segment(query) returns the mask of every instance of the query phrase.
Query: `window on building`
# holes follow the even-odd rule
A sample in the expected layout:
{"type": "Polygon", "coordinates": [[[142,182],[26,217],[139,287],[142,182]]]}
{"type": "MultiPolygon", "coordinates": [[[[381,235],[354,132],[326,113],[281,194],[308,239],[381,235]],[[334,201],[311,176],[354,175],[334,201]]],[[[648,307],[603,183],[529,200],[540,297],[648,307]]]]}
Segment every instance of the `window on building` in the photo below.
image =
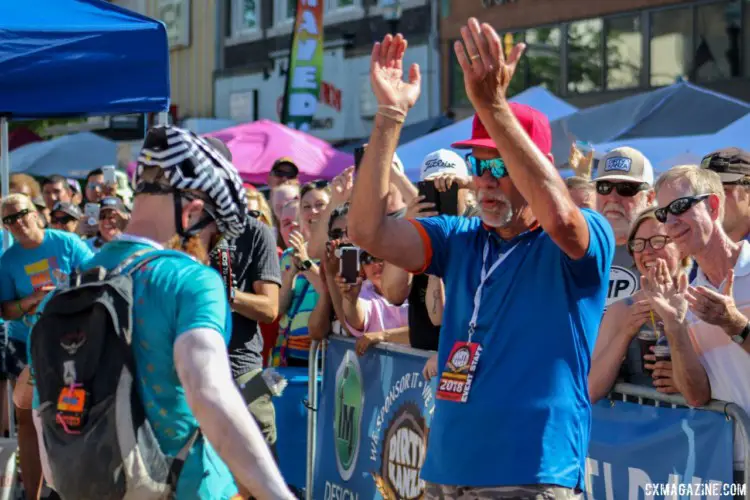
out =
{"type": "Polygon", "coordinates": [[[449,92],[449,106],[453,108],[470,107],[471,105],[465,90],[463,75],[463,72],[455,54],[453,47],[455,42],[451,42],[449,45],[450,65],[451,70],[449,74],[449,80],[448,84],[449,92]]]}
{"type": "Polygon", "coordinates": [[[349,7],[353,7],[358,4],[356,0],[327,0],[327,6],[328,10],[332,10],[341,9],[349,7]]]}
{"type": "Polygon", "coordinates": [[[567,91],[575,93],[582,93],[603,90],[603,69],[604,65],[602,45],[603,37],[603,19],[590,19],[571,23],[568,27],[567,46],[568,55],[567,56],[568,72],[567,91]]]}
{"type": "Polygon", "coordinates": [[[274,5],[274,24],[282,24],[287,22],[291,22],[294,18],[296,11],[297,0],[275,0],[274,5]]]}
{"type": "MultiPolygon", "coordinates": [[[[508,97],[512,97],[521,92],[527,88],[527,75],[528,71],[527,54],[524,54],[518,64],[514,76],[509,85],[507,93],[508,97]]],[[[509,56],[512,49],[517,44],[525,41],[525,32],[519,32],[517,33],[505,33],[502,38],[505,56],[509,56]]]]}
{"type": "Polygon", "coordinates": [[[526,63],[525,71],[527,88],[538,85],[543,86],[553,93],[559,94],[561,90],[560,80],[561,58],[561,31],[559,27],[546,27],[526,30],[525,39],[527,47],[525,55],[526,63]]]}
{"type": "Polygon", "coordinates": [[[604,25],[605,35],[606,89],[612,90],[639,87],[642,64],[642,42],[643,38],[640,15],[604,19],[604,25]]]}
{"type": "Polygon", "coordinates": [[[696,47],[693,59],[693,72],[697,81],[705,82],[719,80],[724,80],[740,76],[741,72],[741,3],[737,1],[730,1],[703,5],[696,7],[696,47]]]}
{"type": "Polygon", "coordinates": [[[650,86],[657,86],[671,85],[680,77],[686,77],[690,74],[693,58],[693,21],[691,8],[660,10],[651,13],[650,54],[650,86]]]}
{"type": "Polygon", "coordinates": [[[260,29],[260,0],[232,0],[230,14],[230,37],[239,37],[249,34],[258,32],[260,29]]]}

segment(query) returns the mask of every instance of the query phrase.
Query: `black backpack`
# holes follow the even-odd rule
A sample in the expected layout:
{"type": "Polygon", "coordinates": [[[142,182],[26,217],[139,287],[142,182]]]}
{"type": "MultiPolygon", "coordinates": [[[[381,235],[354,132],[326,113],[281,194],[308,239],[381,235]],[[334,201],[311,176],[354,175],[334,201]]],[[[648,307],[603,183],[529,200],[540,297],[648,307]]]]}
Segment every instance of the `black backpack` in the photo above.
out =
{"type": "Polygon", "coordinates": [[[158,257],[168,255],[188,256],[175,251],[155,251],[143,250],[132,255],[111,272],[101,267],[70,275],[70,287],[54,291],[31,332],[32,371],[39,397],[43,436],[51,471],[53,487],[64,500],[120,500],[126,498],[136,500],[170,499],[174,497],[178,478],[188,454],[201,432],[196,431],[174,459],[163,454],[147,418],[137,390],[138,377],[131,347],[133,326],[133,273],[158,257]]]}

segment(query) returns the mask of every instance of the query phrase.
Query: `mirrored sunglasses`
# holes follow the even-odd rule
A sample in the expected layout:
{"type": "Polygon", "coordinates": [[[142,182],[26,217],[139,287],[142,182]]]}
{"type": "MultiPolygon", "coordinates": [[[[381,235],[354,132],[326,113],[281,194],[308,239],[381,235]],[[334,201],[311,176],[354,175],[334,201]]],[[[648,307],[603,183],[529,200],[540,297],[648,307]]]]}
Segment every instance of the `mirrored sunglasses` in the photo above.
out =
{"type": "Polygon", "coordinates": [[[477,158],[472,154],[470,153],[465,156],[466,161],[470,168],[470,171],[473,176],[480,177],[488,170],[495,179],[500,179],[507,176],[507,169],[502,158],[482,159],[477,158]]]}
{"type": "Polygon", "coordinates": [[[597,193],[601,195],[609,195],[614,189],[620,197],[633,197],[638,193],[649,189],[649,184],[647,183],[621,182],[615,183],[608,181],[598,181],[596,184],[597,193]]]}

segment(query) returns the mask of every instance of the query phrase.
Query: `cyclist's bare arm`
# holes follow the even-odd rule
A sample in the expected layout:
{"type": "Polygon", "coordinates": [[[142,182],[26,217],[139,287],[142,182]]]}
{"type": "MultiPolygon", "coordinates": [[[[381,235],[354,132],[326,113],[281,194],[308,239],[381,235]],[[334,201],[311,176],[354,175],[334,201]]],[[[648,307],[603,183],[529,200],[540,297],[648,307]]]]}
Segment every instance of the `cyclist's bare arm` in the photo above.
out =
{"type": "Polygon", "coordinates": [[[216,331],[205,328],[189,330],[178,337],[174,346],[174,356],[177,373],[184,388],[188,403],[206,437],[226,463],[237,480],[259,500],[272,499],[295,500],[277,467],[260,430],[250,414],[232,378],[227,352],[222,336],[216,331]]]}

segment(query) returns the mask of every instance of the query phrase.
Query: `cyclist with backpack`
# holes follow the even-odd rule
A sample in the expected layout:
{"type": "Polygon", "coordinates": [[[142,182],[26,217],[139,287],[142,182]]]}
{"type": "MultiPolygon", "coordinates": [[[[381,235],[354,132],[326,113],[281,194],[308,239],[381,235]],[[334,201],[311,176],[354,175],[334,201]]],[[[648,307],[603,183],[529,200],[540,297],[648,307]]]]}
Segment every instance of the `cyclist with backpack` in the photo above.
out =
{"type": "Polygon", "coordinates": [[[52,487],[65,499],[165,499],[240,499],[233,476],[258,499],[293,499],[232,378],[227,350],[231,329],[231,314],[220,274],[204,264],[211,249],[223,238],[233,238],[242,232],[246,219],[245,190],[234,166],[204,140],[191,132],[167,125],[150,129],[138,160],[136,197],[128,230],[116,240],[105,244],[80,274],[73,276],[69,288],[54,291],[31,333],[30,358],[35,381],[35,419],[43,435],[45,475],[52,487]]]}

